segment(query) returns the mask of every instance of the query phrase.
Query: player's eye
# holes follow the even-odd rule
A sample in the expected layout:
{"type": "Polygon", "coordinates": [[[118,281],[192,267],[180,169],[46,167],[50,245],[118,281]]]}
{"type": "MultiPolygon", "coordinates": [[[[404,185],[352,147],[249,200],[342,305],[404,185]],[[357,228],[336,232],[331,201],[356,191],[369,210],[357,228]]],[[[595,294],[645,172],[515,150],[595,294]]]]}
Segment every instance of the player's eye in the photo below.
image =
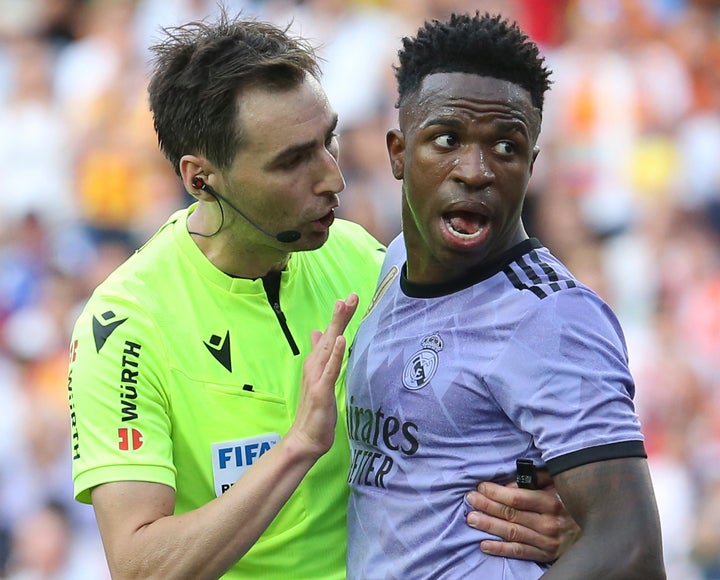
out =
{"type": "Polygon", "coordinates": [[[331,132],[328,136],[325,142],[326,149],[327,148],[331,148],[330,147],[337,143],[338,134],[335,132],[331,132]]]}
{"type": "Polygon", "coordinates": [[[494,146],[494,150],[498,153],[504,155],[509,155],[514,154],[516,150],[515,146],[512,142],[508,141],[501,141],[494,146]]]}
{"type": "Polygon", "coordinates": [[[434,138],[434,143],[439,146],[443,148],[453,148],[457,146],[459,142],[458,138],[454,134],[448,133],[444,133],[434,138]]]}

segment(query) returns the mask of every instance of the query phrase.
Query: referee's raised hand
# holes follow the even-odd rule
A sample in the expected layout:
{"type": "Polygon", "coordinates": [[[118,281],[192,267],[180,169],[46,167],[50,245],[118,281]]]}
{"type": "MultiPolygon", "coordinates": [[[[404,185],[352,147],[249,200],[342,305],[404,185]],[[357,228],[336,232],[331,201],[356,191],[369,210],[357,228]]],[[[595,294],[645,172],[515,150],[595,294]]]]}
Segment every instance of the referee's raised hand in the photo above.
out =
{"type": "Polygon", "coordinates": [[[325,331],[312,331],[312,351],[304,361],[302,387],[295,421],[286,438],[294,438],[300,447],[310,454],[318,457],[327,452],[332,446],[337,418],[337,410],[335,387],[341,368],[346,345],[346,340],[343,334],[357,307],[359,297],[352,293],[346,300],[337,300],[331,321],[325,331]]]}

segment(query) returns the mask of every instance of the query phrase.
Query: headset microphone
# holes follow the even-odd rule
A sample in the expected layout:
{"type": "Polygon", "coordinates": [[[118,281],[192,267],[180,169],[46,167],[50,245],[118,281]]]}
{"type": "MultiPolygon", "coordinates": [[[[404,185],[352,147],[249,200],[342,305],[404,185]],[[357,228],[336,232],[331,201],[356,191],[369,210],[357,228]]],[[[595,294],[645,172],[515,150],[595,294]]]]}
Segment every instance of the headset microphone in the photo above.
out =
{"type": "Polygon", "coordinates": [[[243,212],[229,201],[228,199],[217,192],[201,178],[197,176],[193,178],[193,188],[200,189],[206,191],[215,198],[223,201],[237,213],[245,219],[249,223],[259,231],[269,237],[273,238],[282,243],[293,243],[301,238],[301,232],[294,230],[289,230],[283,231],[277,234],[271,234],[265,230],[252,220],[243,212]]]}

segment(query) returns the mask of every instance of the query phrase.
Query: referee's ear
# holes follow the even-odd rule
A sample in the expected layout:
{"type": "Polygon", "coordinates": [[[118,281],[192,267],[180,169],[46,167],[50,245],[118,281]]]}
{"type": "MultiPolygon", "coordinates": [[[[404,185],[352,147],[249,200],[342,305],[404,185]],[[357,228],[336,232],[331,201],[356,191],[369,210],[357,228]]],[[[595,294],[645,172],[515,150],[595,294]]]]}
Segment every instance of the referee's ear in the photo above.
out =
{"type": "Polygon", "coordinates": [[[179,164],[179,170],[183,184],[188,194],[202,201],[216,201],[212,194],[202,189],[199,185],[198,180],[213,187],[216,177],[216,173],[211,163],[202,157],[194,155],[185,155],[181,157],[179,164]]]}

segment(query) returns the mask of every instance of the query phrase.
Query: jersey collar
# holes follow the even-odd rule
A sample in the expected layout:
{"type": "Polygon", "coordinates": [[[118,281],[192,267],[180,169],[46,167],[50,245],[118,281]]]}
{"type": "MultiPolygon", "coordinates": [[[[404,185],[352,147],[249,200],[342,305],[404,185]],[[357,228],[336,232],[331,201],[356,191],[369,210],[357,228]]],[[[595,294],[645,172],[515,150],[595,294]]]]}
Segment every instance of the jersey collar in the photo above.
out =
{"type": "Polygon", "coordinates": [[[523,255],[543,246],[537,238],[529,238],[521,242],[504,253],[493,263],[469,269],[463,277],[446,282],[428,284],[412,282],[407,279],[407,261],[403,265],[401,271],[400,286],[404,294],[413,298],[434,298],[452,294],[470,287],[493,276],[518,259],[523,255]]]}

